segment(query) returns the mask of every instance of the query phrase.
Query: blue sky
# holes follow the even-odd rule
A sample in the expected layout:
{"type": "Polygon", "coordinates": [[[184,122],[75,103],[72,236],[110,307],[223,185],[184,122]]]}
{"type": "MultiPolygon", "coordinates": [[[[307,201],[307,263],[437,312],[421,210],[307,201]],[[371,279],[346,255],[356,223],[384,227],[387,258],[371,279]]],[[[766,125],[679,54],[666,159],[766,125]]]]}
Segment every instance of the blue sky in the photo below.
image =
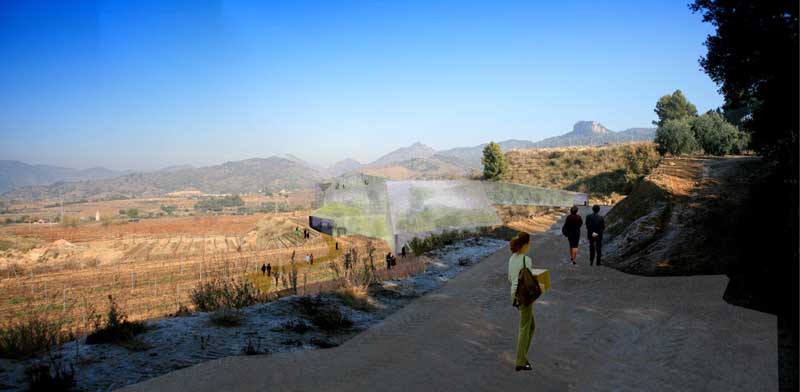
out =
{"type": "Polygon", "coordinates": [[[714,30],[688,9],[686,1],[560,2],[516,1],[318,1],[152,1],[0,1],[0,9],[0,158],[81,168],[99,165],[115,169],[154,169],[173,164],[211,165],[227,161],[289,153],[324,166],[346,157],[368,162],[394,149],[418,141],[439,149],[476,145],[490,140],[521,139],[536,140],[568,132],[577,120],[597,120],[613,130],[650,125],[657,97],[681,88],[701,112],[723,104],[716,86],[700,69],[697,59],[706,52],[702,41],[714,30]]]}

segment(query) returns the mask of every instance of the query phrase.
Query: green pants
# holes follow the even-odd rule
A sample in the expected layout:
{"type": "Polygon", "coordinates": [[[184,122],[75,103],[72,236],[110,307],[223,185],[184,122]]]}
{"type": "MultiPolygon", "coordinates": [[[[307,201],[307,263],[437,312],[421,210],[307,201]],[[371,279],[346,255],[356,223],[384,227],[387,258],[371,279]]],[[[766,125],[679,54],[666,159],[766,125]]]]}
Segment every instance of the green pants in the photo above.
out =
{"type": "Polygon", "coordinates": [[[525,306],[519,306],[520,318],[520,323],[517,344],[517,349],[516,366],[525,366],[528,362],[527,355],[535,328],[535,323],[532,311],[532,304],[525,306]]]}

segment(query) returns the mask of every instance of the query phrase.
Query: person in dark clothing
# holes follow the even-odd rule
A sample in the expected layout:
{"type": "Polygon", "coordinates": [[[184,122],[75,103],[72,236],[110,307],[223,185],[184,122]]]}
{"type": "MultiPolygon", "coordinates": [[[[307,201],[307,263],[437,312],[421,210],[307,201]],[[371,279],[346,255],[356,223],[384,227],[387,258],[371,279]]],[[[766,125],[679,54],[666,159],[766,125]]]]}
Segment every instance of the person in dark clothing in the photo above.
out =
{"type": "Polygon", "coordinates": [[[267,264],[266,269],[266,274],[269,278],[271,275],[271,271],[272,269],[271,264],[267,264]]]}
{"type": "Polygon", "coordinates": [[[392,253],[390,252],[386,255],[385,259],[386,258],[387,269],[391,269],[392,267],[392,253]]]}
{"type": "Polygon", "coordinates": [[[261,271],[263,276],[266,272],[267,268],[265,264],[262,264],[261,271]]]}
{"type": "Polygon", "coordinates": [[[406,257],[407,249],[406,245],[403,245],[401,249],[401,258],[405,258],[406,257]]]}
{"type": "Polygon", "coordinates": [[[576,265],[578,245],[580,238],[580,229],[583,224],[583,220],[578,213],[578,207],[574,206],[570,210],[570,215],[568,215],[562,228],[562,234],[568,238],[570,250],[570,259],[573,265],[576,265]]]}
{"type": "Polygon", "coordinates": [[[337,250],[338,252],[339,248],[339,243],[338,240],[335,244],[335,250],[337,250]]]}
{"type": "Polygon", "coordinates": [[[593,213],[586,216],[585,223],[586,221],[587,237],[589,241],[590,257],[590,265],[592,265],[596,257],[596,265],[601,266],[602,238],[605,227],[604,218],[599,214],[600,208],[597,204],[592,207],[593,213]]]}

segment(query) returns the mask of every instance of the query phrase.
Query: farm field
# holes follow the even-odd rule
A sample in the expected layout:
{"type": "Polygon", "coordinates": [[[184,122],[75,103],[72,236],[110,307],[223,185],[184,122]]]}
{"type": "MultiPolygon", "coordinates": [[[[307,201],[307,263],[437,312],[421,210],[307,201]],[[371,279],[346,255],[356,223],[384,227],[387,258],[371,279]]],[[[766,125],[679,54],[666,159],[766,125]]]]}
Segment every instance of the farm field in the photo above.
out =
{"type": "MultiPolygon", "coordinates": [[[[113,200],[92,200],[79,202],[64,200],[63,210],[64,215],[87,219],[93,219],[98,212],[101,217],[117,217],[121,210],[137,209],[141,215],[156,215],[163,212],[162,206],[173,207],[176,216],[191,215],[197,214],[194,208],[198,201],[213,197],[196,192],[177,192],[161,197],[140,198],[113,200]]],[[[52,220],[60,216],[62,209],[60,200],[40,200],[36,201],[22,201],[6,202],[9,212],[0,215],[0,221],[8,218],[15,220],[24,216],[30,216],[34,222],[39,219],[52,220]]],[[[269,196],[261,194],[252,194],[240,195],[245,207],[251,210],[258,210],[266,203],[277,203],[281,205],[287,205],[300,210],[310,209],[315,197],[315,191],[311,189],[304,189],[288,193],[269,196]]]]}
{"type": "MultiPolygon", "coordinates": [[[[369,239],[357,236],[332,238],[312,230],[307,225],[308,216],[298,213],[239,215],[153,219],[121,225],[84,224],[73,227],[38,225],[12,225],[0,229],[0,241],[4,241],[6,250],[0,251],[0,324],[33,312],[65,320],[69,326],[78,330],[89,329],[94,315],[103,313],[107,307],[109,294],[113,296],[131,320],[138,320],[159,317],[174,313],[181,305],[190,307],[191,290],[201,281],[218,278],[242,278],[252,280],[262,291],[271,292],[287,288],[285,281],[276,282],[261,276],[259,269],[263,263],[270,263],[274,271],[287,272],[294,252],[300,286],[330,279],[331,274],[326,261],[353,247],[359,247],[361,254],[365,254],[369,239]],[[315,262],[312,267],[304,262],[305,254],[313,254],[315,262]],[[310,238],[304,239],[301,232],[305,229],[310,230],[310,238]],[[338,240],[340,248],[337,252],[335,245],[338,240]]],[[[388,247],[377,242],[373,244],[384,254],[388,247]]]]}

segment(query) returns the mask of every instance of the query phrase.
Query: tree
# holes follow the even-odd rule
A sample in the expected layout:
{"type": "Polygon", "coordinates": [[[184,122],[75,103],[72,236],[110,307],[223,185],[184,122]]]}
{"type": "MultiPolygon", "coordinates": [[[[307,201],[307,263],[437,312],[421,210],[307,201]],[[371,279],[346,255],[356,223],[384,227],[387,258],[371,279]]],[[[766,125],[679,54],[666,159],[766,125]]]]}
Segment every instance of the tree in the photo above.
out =
{"type": "Polygon", "coordinates": [[[752,146],[760,155],[779,164],[785,173],[796,183],[798,176],[798,98],[798,1],[765,1],[697,0],[690,5],[691,11],[703,13],[703,21],[716,26],[716,33],[706,38],[707,54],[698,61],[707,74],[718,84],[725,99],[724,108],[726,112],[735,113],[743,120],[743,127],[751,134],[752,146]]]}
{"type": "Polygon", "coordinates": [[[484,178],[490,180],[499,180],[507,172],[508,166],[501,148],[496,142],[490,142],[483,150],[482,164],[484,165],[484,178]]]}
{"type": "Polygon", "coordinates": [[[739,152],[743,149],[743,141],[746,140],[737,127],[727,121],[720,113],[714,111],[710,111],[692,121],[692,130],[699,147],[703,149],[706,154],[715,155],[719,156],[739,152]]]}
{"type": "Polygon", "coordinates": [[[697,144],[692,131],[691,123],[689,118],[682,118],[680,119],[671,119],[667,120],[657,128],[655,141],[657,145],[658,152],[663,155],[667,153],[674,155],[678,155],[690,153],[697,149],[697,144]]]}
{"type": "Polygon", "coordinates": [[[665,121],[681,119],[687,117],[692,117],[697,116],[697,109],[684,95],[678,88],[673,94],[662,96],[658,101],[654,110],[660,120],[654,121],[653,124],[658,126],[663,125],[665,121]]]}
{"type": "Polygon", "coordinates": [[[138,209],[134,208],[131,208],[126,211],[127,216],[130,218],[136,218],[139,216],[139,212],[138,209]]]}

